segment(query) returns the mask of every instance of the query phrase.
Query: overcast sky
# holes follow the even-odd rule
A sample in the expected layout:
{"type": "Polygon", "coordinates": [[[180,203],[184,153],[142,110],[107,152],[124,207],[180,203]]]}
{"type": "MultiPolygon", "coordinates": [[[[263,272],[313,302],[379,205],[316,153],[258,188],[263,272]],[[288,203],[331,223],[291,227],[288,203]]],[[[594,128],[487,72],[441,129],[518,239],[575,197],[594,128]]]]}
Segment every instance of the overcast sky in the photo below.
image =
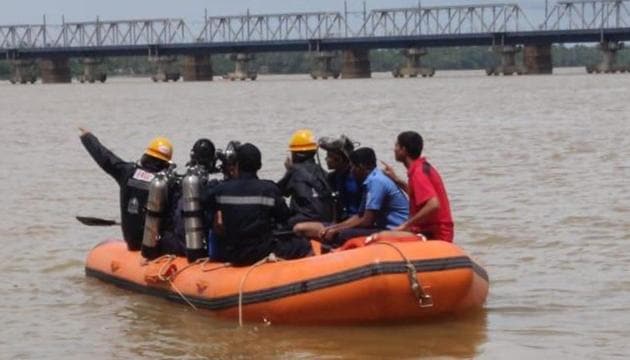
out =
{"type": "MultiPolygon", "coordinates": [[[[0,4],[0,25],[21,24],[42,24],[42,16],[46,15],[48,23],[61,23],[62,14],[67,21],[85,21],[94,19],[98,16],[103,20],[115,20],[148,18],[181,17],[189,21],[203,21],[204,9],[208,9],[209,15],[236,15],[245,13],[248,7],[252,13],[266,13],[316,11],[342,11],[345,3],[340,0],[216,0],[56,0],[2,0],[0,4]]],[[[515,2],[519,3],[534,23],[542,22],[541,18],[544,13],[545,0],[520,0],[515,2]]],[[[367,0],[367,9],[417,6],[418,0],[367,0]]],[[[424,0],[421,5],[447,5],[452,4],[463,5],[475,3],[512,2],[508,1],[485,0],[473,1],[466,0],[450,1],[424,0]]],[[[349,10],[361,10],[364,2],[360,0],[347,0],[349,10]]]]}

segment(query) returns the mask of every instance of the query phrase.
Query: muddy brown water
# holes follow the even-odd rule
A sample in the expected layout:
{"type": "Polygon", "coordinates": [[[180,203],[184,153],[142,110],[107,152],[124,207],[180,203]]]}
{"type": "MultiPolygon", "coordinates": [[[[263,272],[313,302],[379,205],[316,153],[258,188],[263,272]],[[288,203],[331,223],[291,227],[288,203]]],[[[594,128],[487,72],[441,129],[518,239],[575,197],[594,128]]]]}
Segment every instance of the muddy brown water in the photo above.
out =
{"type": "Polygon", "coordinates": [[[304,76],[262,76],[257,82],[231,82],[154,84],[148,79],[113,79],[102,85],[79,84],[18,86],[0,83],[1,165],[0,238],[2,242],[0,269],[0,359],[258,358],[291,359],[438,358],[626,358],[629,354],[630,306],[630,75],[586,75],[582,69],[558,69],[554,76],[486,77],[480,72],[441,72],[431,79],[392,79],[388,74],[376,74],[372,80],[313,81],[304,76]],[[105,238],[119,235],[119,229],[81,226],[74,218],[75,214],[117,219],[117,185],[96,166],[79,144],[77,126],[89,127],[107,145],[125,159],[137,159],[152,135],[168,135],[175,143],[175,161],[184,163],[191,145],[198,136],[210,136],[220,148],[232,139],[256,143],[263,151],[263,177],[277,179],[281,176],[288,138],[294,129],[308,126],[321,136],[345,133],[366,146],[374,147],[380,159],[393,162],[393,141],[400,130],[414,129],[424,134],[426,154],[444,177],[456,223],[456,243],[486,267],[491,279],[491,290],[484,311],[474,316],[412,326],[328,327],[319,328],[253,324],[238,329],[237,323],[215,320],[209,312],[194,312],[185,306],[123,290],[84,276],[84,259],[90,248],[105,238]]]}

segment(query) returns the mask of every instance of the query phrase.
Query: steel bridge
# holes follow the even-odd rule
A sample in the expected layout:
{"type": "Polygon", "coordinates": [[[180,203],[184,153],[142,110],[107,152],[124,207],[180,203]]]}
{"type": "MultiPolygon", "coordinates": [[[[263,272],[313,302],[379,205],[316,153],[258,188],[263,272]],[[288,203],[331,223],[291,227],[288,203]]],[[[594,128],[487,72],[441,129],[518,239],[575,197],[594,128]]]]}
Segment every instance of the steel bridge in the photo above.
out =
{"type": "Polygon", "coordinates": [[[353,48],[357,49],[497,45],[515,45],[617,41],[630,41],[630,0],[573,0],[557,2],[548,12],[542,24],[533,24],[520,6],[515,3],[397,8],[364,10],[360,12],[313,12],[278,14],[247,14],[234,16],[209,16],[205,14],[200,22],[191,22],[181,19],[102,20],[48,24],[45,19],[42,24],[0,26],[0,58],[25,59],[56,56],[79,57],[91,56],[168,55],[287,51],[327,51],[353,48]]]}

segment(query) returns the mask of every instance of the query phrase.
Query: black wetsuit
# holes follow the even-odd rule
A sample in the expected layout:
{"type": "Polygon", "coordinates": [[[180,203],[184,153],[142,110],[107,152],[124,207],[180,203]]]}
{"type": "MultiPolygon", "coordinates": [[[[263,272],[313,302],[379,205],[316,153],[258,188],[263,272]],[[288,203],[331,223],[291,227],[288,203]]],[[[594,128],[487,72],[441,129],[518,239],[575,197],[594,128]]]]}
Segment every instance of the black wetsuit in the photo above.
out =
{"type": "Polygon", "coordinates": [[[291,216],[287,224],[292,228],[295,224],[306,221],[329,222],[333,220],[334,205],[333,201],[332,192],[325,171],[312,159],[298,163],[294,163],[281,180],[277,184],[284,196],[291,196],[290,203],[291,216]]]}
{"type": "Polygon", "coordinates": [[[144,229],[145,210],[148,194],[149,185],[156,173],[164,169],[163,165],[158,167],[158,163],[141,165],[137,163],[124,161],[100,143],[98,139],[91,133],[87,133],[81,136],[81,142],[92,157],[104,171],[113,177],[120,187],[120,204],[122,232],[129,250],[137,251],[141,249],[144,229]]]}
{"type": "Polygon", "coordinates": [[[263,258],[272,252],[281,258],[292,259],[307,256],[311,251],[310,243],[303,238],[291,237],[279,239],[274,236],[273,231],[275,224],[285,222],[289,216],[289,210],[277,186],[272,181],[260,180],[254,173],[241,173],[239,178],[224,182],[215,187],[212,191],[204,195],[204,204],[207,209],[221,210],[225,233],[219,242],[219,250],[226,260],[236,265],[247,265],[252,264],[263,258]]]}

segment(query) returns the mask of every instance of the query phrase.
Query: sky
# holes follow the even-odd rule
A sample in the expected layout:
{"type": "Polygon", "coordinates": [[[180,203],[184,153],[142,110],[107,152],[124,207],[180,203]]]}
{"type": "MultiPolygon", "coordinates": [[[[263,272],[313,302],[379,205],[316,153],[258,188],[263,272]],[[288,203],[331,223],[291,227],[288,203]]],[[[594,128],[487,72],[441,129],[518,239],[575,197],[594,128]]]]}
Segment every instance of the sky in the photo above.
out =
{"type": "MultiPolygon", "coordinates": [[[[63,15],[66,21],[87,21],[99,18],[103,20],[113,20],[159,18],[183,18],[188,21],[202,21],[206,8],[209,15],[235,15],[244,14],[248,8],[251,13],[275,13],[317,11],[343,11],[344,4],[342,0],[218,0],[207,0],[3,0],[0,4],[0,25],[31,24],[42,24],[44,14],[49,24],[61,24],[63,15]]],[[[517,2],[526,12],[533,23],[541,23],[544,16],[545,0],[511,0],[507,1],[487,0],[455,0],[451,1],[423,0],[421,5],[469,5],[467,4],[517,2]]],[[[368,9],[418,6],[418,0],[366,0],[368,9]]],[[[360,11],[363,7],[363,0],[347,0],[349,10],[360,11]]],[[[555,1],[549,0],[550,5],[555,1]]]]}

